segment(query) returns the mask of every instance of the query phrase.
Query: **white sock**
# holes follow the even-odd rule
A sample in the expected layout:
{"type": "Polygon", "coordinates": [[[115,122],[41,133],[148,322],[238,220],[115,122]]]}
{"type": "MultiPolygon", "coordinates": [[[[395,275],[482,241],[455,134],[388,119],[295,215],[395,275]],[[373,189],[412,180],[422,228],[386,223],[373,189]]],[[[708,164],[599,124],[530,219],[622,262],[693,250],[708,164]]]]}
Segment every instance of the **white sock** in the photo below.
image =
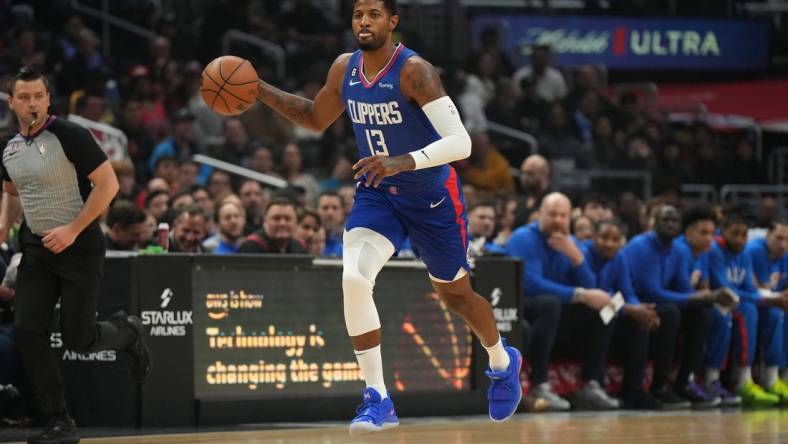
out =
{"type": "Polygon", "coordinates": [[[706,369],[705,378],[705,382],[706,386],[710,385],[714,382],[719,380],[720,374],[720,370],[716,368],[708,368],[706,369]]]}
{"type": "Polygon", "coordinates": [[[361,351],[355,351],[356,358],[358,362],[367,387],[375,389],[381,395],[381,400],[387,398],[387,391],[384,380],[382,364],[381,347],[379,345],[369,349],[361,351]]]}
{"type": "Polygon", "coordinates": [[[504,371],[508,369],[510,362],[510,358],[504,347],[500,338],[500,336],[496,344],[490,347],[487,347],[482,344],[489,354],[489,366],[494,371],[504,371]]]}
{"type": "Polygon", "coordinates": [[[752,380],[751,369],[752,368],[748,366],[746,367],[741,367],[740,372],[738,384],[738,388],[742,388],[745,385],[752,380]]]}
{"type": "Polygon", "coordinates": [[[763,382],[762,386],[767,389],[773,386],[777,382],[778,376],[778,366],[769,366],[764,369],[763,375],[764,377],[762,382],[763,382]]]}

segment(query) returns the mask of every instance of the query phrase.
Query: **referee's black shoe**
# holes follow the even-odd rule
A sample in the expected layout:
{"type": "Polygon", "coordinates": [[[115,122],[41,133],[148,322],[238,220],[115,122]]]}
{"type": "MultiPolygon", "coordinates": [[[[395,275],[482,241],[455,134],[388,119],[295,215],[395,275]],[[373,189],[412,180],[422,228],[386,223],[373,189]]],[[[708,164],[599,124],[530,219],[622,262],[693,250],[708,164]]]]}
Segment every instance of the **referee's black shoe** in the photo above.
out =
{"type": "Polygon", "coordinates": [[[134,332],[136,333],[136,337],[128,347],[127,350],[130,360],[129,364],[132,375],[138,382],[142,382],[150,373],[153,365],[152,356],[146,343],[144,327],[140,318],[133,315],[124,317],[126,321],[134,332]]]}
{"type": "Polygon", "coordinates": [[[42,433],[34,435],[28,438],[27,443],[30,444],[76,444],[80,442],[80,438],[77,433],[75,422],[67,415],[63,416],[55,416],[50,418],[45,429],[42,433]]]}

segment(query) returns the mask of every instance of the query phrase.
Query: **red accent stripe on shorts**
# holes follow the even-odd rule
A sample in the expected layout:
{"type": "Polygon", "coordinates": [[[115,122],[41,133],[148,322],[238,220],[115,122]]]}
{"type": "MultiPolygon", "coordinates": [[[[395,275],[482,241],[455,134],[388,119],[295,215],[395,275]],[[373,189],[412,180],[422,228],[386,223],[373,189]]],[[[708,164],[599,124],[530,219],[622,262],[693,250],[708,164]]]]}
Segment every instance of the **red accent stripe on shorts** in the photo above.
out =
{"type": "Polygon", "coordinates": [[[741,350],[739,358],[739,363],[740,367],[744,367],[748,366],[748,347],[749,349],[748,340],[749,335],[746,324],[746,321],[743,315],[740,311],[737,310],[733,312],[733,320],[739,330],[739,335],[741,342],[741,350]]]}
{"type": "Polygon", "coordinates": [[[454,168],[450,166],[450,172],[448,177],[444,184],[447,189],[454,208],[457,224],[460,226],[462,239],[464,248],[467,248],[467,239],[465,222],[462,216],[463,214],[463,205],[460,196],[460,192],[458,188],[457,177],[454,168]]]}

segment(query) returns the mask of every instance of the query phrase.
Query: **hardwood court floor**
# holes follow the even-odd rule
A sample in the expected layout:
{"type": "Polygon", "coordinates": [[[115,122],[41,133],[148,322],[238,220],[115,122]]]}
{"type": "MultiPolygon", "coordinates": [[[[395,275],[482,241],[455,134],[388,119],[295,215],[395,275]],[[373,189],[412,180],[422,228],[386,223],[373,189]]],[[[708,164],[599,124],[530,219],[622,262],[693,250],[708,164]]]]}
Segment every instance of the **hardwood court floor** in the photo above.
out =
{"type": "Polygon", "coordinates": [[[310,426],[302,424],[276,425],[294,428],[270,430],[249,430],[249,426],[241,426],[242,431],[213,432],[83,439],[84,444],[188,444],[195,443],[230,444],[326,444],[349,443],[402,444],[444,444],[555,443],[566,444],[589,443],[620,444],[626,443],[641,444],[695,443],[712,444],[722,443],[741,444],[788,444],[788,410],[769,410],[765,411],[730,412],[630,413],[517,415],[505,423],[493,424],[485,417],[441,418],[406,418],[401,426],[378,434],[355,438],[348,435],[345,423],[323,423],[310,426]]]}

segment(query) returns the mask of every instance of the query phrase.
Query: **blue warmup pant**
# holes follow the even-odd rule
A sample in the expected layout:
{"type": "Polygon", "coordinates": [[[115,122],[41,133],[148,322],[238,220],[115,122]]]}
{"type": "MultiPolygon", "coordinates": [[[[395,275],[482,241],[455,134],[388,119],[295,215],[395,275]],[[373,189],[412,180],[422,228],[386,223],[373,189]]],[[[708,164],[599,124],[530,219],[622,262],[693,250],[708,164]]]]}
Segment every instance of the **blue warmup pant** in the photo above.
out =
{"type": "Polygon", "coordinates": [[[713,311],[712,324],[706,347],[706,352],[704,361],[706,368],[713,368],[718,369],[722,368],[727,353],[730,348],[731,339],[733,324],[733,317],[731,313],[723,314],[715,308],[713,311]]]}
{"type": "Polygon", "coordinates": [[[772,307],[758,307],[754,304],[747,302],[742,302],[739,306],[738,310],[742,316],[744,323],[744,328],[733,328],[733,340],[745,348],[746,356],[746,366],[752,366],[757,348],[761,348],[763,358],[766,366],[784,366],[785,350],[783,342],[784,326],[784,314],[782,310],[772,307]]]}

